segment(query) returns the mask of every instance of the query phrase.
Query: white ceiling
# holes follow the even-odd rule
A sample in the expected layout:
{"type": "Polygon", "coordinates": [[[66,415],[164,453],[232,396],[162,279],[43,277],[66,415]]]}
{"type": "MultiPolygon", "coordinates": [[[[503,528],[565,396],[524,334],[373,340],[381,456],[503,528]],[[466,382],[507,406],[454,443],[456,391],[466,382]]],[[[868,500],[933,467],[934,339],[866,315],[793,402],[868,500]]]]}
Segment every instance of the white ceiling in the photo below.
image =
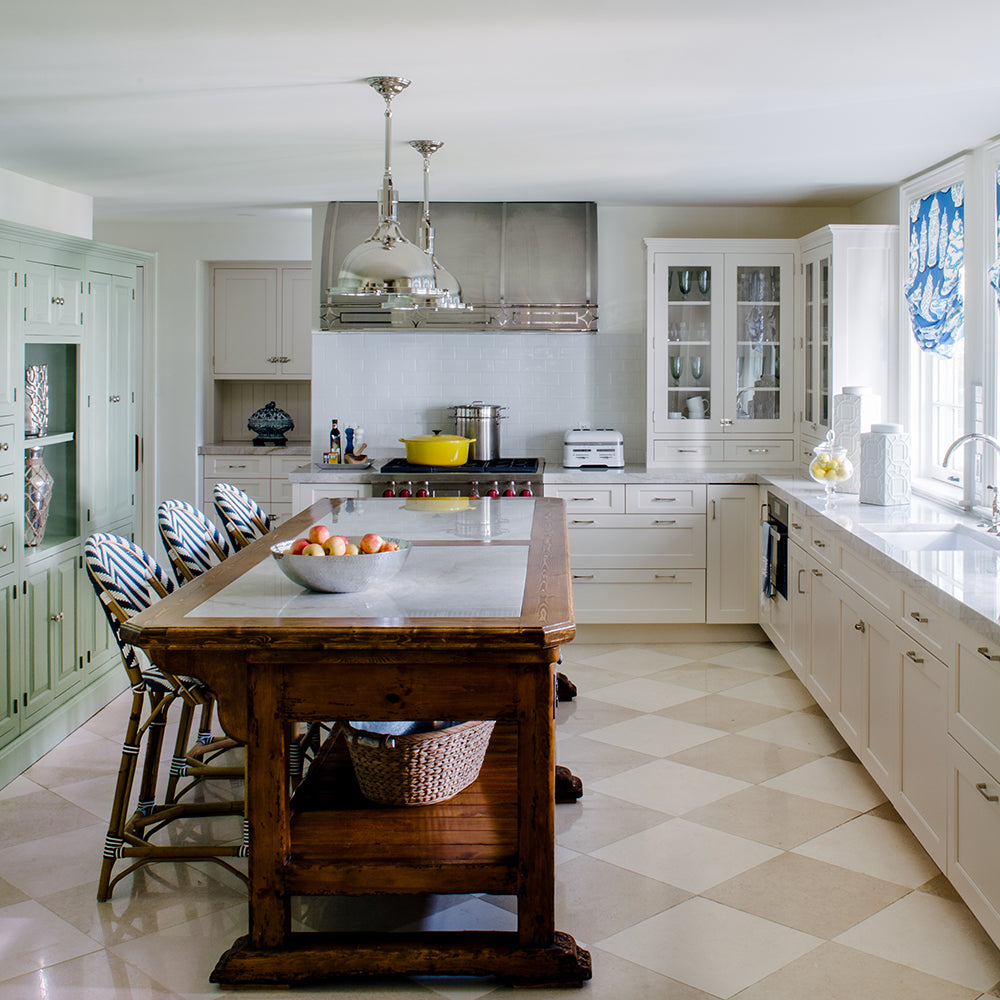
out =
{"type": "Polygon", "coordinates": [[[405,142],[412,138],[444,139],[445,147],[432,159],[431,200],[592,200],[607,204],[774,204],[849,205],[1000,132],[1000,64],[996,42],[996,0],[839,0],[823,4],[779,0],[474,0],[354,1],[177,0],[139,5],[130,0],[33,0],[8,7],[0,36],[0,167],[93,196],[97,220],[257,212],[333,199],[373,200],[382,174],[383,102],[362,80],[373,75],[406,75],[413,85],[393,103],[393,174],[401,200],[421,198],[421,160],[405,142]]]}

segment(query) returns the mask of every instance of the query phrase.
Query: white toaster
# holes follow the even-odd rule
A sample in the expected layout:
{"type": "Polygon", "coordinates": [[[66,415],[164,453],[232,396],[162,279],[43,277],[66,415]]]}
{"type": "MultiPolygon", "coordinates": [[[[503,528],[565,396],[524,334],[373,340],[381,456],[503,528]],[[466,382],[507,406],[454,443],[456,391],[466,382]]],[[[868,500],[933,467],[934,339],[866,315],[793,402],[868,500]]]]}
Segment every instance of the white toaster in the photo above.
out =
{"type": "Polygon", "coordinates": [[[625,468],[624,454],[623,437],[620,432],[609,429],[574,428],[565,432],[563,467],[568,468],[625,468]]]}

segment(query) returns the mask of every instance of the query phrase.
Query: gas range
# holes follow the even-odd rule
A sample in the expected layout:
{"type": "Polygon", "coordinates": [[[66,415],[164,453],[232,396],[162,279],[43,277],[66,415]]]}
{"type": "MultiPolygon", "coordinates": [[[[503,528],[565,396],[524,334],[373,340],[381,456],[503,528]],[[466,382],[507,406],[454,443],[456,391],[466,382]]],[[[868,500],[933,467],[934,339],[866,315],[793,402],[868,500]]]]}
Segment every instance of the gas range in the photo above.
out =
{"type": "Polygon", "coordinates": [[[526,496],[542,496],[544,460],[539,458],[513,458],[470,461],[460,466],[428,466],[409,463],[404,459],[396,458],[381,466],[379,477],[372,480],[372,496],[422,497],[427,496],[451,497],[526,496]]]}

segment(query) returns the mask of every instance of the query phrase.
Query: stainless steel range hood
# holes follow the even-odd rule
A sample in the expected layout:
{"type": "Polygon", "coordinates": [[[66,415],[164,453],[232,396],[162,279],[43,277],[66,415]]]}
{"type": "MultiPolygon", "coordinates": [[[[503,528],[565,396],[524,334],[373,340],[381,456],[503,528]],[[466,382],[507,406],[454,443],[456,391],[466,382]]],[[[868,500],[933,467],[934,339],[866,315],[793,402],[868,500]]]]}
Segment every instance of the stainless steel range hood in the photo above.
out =
{"type": "MultiPolygon", "coordinates": [[[[447,261],[462,287],[462,299],[471,309],[388,309],[386,296],[339,296],[334,293],[344,256],[370,236],[378,222],[376,209],[371,202],[330,202],[327,208],[322,245],[320,318],[322,330],[342,331],[387,330],[478,332],[544,332],[593,333],[597,331],[597,205],[588,202],[434,203],[435,248],[447,261]]],[[[416,233],[421,217],[422,203],[400,203],[397,215],[403,231],[416,233]]]]}

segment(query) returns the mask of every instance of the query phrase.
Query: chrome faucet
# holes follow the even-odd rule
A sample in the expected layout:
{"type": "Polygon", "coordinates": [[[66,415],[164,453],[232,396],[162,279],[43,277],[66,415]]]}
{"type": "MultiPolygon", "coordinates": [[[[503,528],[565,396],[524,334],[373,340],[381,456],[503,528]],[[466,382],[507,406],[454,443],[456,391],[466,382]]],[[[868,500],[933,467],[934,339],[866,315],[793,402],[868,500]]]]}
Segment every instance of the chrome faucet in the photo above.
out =
{"type": "MultiPolygon", "coordinates": [[[[942,460],[942,466],[947,466],[952,453],[960,446],[970,441],[981,441],[989,445],[1000,455],[1000,441],[989,435],[978,432],[972,432],[964,435],[955,440],[948,448],[942,460]]],[[[991,523],[988,528],[989,533],[1000,534],[1000,506],[998,506],[998,491],[995,486],[989,485],[985,489],[992,492],[991,523]]]]}

